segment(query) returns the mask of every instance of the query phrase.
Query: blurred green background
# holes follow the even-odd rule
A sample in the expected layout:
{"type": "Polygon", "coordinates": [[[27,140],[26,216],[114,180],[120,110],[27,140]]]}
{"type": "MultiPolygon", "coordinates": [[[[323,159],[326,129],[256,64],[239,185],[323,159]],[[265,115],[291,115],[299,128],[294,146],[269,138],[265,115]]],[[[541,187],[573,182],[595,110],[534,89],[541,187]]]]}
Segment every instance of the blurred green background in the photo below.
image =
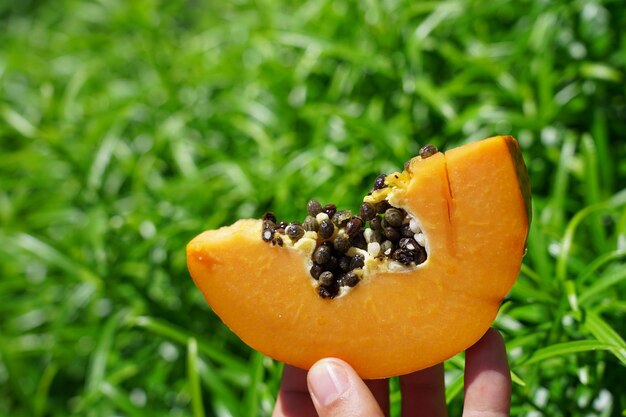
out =
{"type": "MultiPolygon", "coordinates": [[[[282,366],[250,350],[225,328],[205,304],[186,272],[184,246],[198,232],[273,209],[280,218],[302,219],[309,197],[355,209],[377,174],[397,169],[424,144],[432,142],[442,149],[501,133],[518,137],[529,168],[534,197],[534,221],[520,278],[504,304],[495,326],[504,334],[514,374],[513,416],[626,416],[626,84],[626,11],[623,0],[569,1],[406,1],[400,0],[310,1],[1,0],[0,9],[0,415],[15,416],[251,416],[271,414],[282,366]]],[[[451,415],[461,415],[463,359],[460,355],[445,364],[451,415]]],[[[399,416],[397,380],[392,380],[392,415],[399,416]]]]}

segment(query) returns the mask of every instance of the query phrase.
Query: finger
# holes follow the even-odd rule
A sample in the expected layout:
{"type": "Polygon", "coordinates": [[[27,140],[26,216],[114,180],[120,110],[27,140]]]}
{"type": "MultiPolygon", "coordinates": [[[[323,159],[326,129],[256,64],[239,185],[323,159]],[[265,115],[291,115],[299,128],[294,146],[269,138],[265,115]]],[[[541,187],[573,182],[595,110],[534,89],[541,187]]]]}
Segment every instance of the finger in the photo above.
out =
{"type": "Polygon", "coordinates": [[[307,380],[313,403],[320,417],[366,417],[380,417],[384,416],[374,396],[363,381],[347,363],[338,359],[333,358],[320,360],[310,369],[307,380]]]}
{"type": "Polygon", "coordinates": [[[272,417],[317,417],[317,413],[310,396],[307,385],[307,371],[287,365],[285,365],[282,380],[273,414],[272,417]]]}
{"type": "Polygon", "coordinates": [[[371,392],[378,403],[380,408],[383,412],[385,416],[389,415],[389,379],[379,379],[377,380],[369,380],[365,381],[366,385],[371,392]]]}
{"type": "Polygon", "coordinates": [[[466,351],[465,380],[465,396],[463,416],[502,417],[509,416],[511,389],[510,373],[504,343],[500,334],[495,329],[489,329],[485,335],[474,345],[466,351]]]}
{"type": "Polygon", "coordinates": [[[445,384],[443,368],[443,364],[439,364],[432,367],[400,377],[400,381],[402,396],[402,417],[421,416],[443,417],[447,416],[447,408],[445,400],[445,384]]]}

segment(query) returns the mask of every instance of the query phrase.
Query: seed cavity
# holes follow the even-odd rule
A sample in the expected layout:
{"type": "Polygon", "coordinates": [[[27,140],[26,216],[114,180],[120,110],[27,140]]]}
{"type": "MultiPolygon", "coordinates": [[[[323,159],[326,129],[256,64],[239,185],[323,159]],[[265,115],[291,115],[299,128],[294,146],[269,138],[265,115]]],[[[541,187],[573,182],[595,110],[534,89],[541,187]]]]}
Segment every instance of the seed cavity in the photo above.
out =
{"type": "MultiPolygon", "coordinates": [[[[262,217],[262,240],[278,247],[290,247],[311,255],[307,265],[312,284],[321,298],[330,299],[346,295],[371,274],[377,271],[403,272],[408,271],[427,260],[427,239],[418,220],[401,208],[393,205],[387,200],[393,193],[393,189],[405,183],[410,175],[406,172],[410,166],[410,160],[405,165],[405,172],[388,175],[381,174],[375,179],[373,187],[360,206],[356,216],[351,210],[338,210],[334,204],[322,205],[318,200],[310,200],[307,204],[307,215],[301,223],[297,221],[287,222],[278,220],[273,212],[266,212],[262,217]]],[[[426,158],[438,152],[435,146],[427,145],[420,152],[421,158],[426,158]]]]}

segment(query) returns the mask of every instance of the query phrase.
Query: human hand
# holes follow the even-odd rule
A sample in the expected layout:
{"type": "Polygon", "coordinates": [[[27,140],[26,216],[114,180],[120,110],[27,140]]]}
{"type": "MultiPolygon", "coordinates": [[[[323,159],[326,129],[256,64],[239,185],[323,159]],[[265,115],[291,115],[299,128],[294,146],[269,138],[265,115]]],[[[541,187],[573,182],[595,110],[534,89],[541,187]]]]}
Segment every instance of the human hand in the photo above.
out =
{"type": "MultiPolygon", "coordinates": [[[[285,367],[282,381],[273,417],[348,417],[380,417],[389,415],[389,402],[388,379],[362,381],[346,362],[333,358],[319,360],[308,372],[289,366],[285,367]]],[[[489,417],[504,417],[509,415],[511,388],[510,374],[504,344],[501,336],[496,330],[490,329],[480,340],[466,351],[464,417],[474,416],[489,417]]],[[[402,397],[402,416],[447,417],[443,365],[439,364],[430,368],[400,377],[402,397]]]]}

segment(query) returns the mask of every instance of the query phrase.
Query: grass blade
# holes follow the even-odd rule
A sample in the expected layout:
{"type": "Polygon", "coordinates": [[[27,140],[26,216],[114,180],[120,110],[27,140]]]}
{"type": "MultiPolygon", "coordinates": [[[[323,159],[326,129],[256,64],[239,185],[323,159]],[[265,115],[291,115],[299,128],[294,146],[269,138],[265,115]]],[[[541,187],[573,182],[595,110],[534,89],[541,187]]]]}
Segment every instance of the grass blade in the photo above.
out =
{"type": "Polygon", "coordinates": [[[588,311],[585,318],[584,325],[586,329],[596,337],[600,341],[613,346],[609,349],[626,367],[626,343],[622,337],[607,323],[599,316],[593,312],[588,311]]]}
{"type": "Polygon", "coordinates": [[[33,412],[35,417],[42,417],[45,413],[47,400],[49,393],[50,387],[55,376],[59,370],[57,365],[51,362],[45,369],[37,387],[33,401],[33,412]]]}
{"type": "Polygon", "coordinates": [[[256,351],[252,353],[251,363],[252,373],[252,380],[245,397],[244,400],[246,408],[244,414],[250,417],[254,417],[258,415],[259,405],[259,391],[263,382],[264,370],[263,360],[265,360],[265,356],[256,351]]]}
{"type": "Polygon", "coordinates": [[[613,196],[607,201],[590,206],[588,206],[581,210],[574,216],[567,226],[566,231],[562,240],[561,250],[557,259],[557,264],[556,275],[561,280],[565,280],[567,272],[567,261],[570,256],[571,249],[576,231],[580,223],[587,217],[595,212],[610,209],[614,209],[626,204],[626,188],[613,196]]]}
{"type": "Polygon", "coordinates": [[[99,389],[103,395],[111,400],[114,405],[121,410],[127,415],[131,417],[140,417],[144,416],[144,413],[134,405],[130,402],[128,393],[123,393],[120,389],[107,382],[103,382],[99,389]]]}
{"type": "Polygon", "coordinates": [[[85,384],[86,391],[88,392],[97,390],[105,379],[107,360],[112,347],[115,332],[121,324],[123,316],[127,313],[123,310],[110,317],[104,326],[97,345],[91,356],[91,360],[85,384]]]}
{"type": "MultiPolygon", "coordinates": [[[[600,191],[598,160],[597,151],[593,140],[589,134],[583,134],[581,142],[585,166],[585,174],[583,178],[585,183],[585,196],[587,205],[593,205],[601,202],[602,198],[600,191]]],[[[605,227],[603,226],[601,217],[597,213],[591,216],[590,221],[591,231],[593,243],[596,249],[600,252],[605,252],[608,241],[606,235],[605,227]]]]}
{"type": "Polygon", "coordinates": [[[582,292],[579,298],[579,303],[583,304],[587,302],[595,296],[601,293],[607,289],[625,280],[626,280],[626,269],[621,269],[605,275],[599,279],[593,284],[582,292]]]}
{"type": "Polygon", "coordinates": [[[92,283],[98,288],[102,288],[102,281],[99,276],[74,260],[68,257],[60,251],[32,235],[25,233],[21,233],[7,240],[13,244],[51,264],[60,268],[82,280],[92,283]]]}
{"type": "Polygon", "coordinates": [[[567,342],[556,344],[536,350],[528,359],[522,362],[519,366],[527,366],[553,358],[577,353],[600,350],[607,350],[615,348],[615,344],[608,343],[595,340],[582,340],[578,341],[567,342]]]}
{"type": "Polygon", "coordinates": [[[446,392],[445,395],[446,399],[446,403],[449,404],[455,399],[455,397],[459,395],[463,389],[464,385],[464,375],[462,371],[446,388],[446,392]]]}
{"type": "MultiPolygon", "coordinates": [[[[132,326],[144,328],[154,333],[175,341],[181,344],[186,344],[189,339],[193,337],[191,333],[164,321],[146,316],[140,316],[129,319],[128,323],[132,326]]],[[[204,354],[216,362],[224,366],[232,369],[244,374],[249,375],[250,373],[246,366],[240,361],[229,355],[222,350],[214,347],[210,344],[199,340],[197,340],[198,349],[204,354]]]]}
{"type": "Polygon", "coordinates": [[[187,346],[187,371],[189,388],[190,392],[193,415],[195,417],[205,417],[202,395],[199,376],[198,375],[198,352],[197,343],[195,338],[189,338],[187,346]]]}
{"type": "Polygon", "coordinates": [[[578,276],[576,280],[577,284],[581,285],[585,283],[597,270],[601,268],[608,263],[626,256],[626,250],[620,249],[603,254],[590,263],[578,276]]]}
{"type": "Polygon", "coordinates": [[[510,372],[512,382],[520,386],[525,387],[526,385],[526,384],[521,377],[516,374],[515,372],[511,371],[510,372]]]}
{"type": "Polygon", "coordinates": [[[200,361],[198,364],[200,368],[199,374],[205,387],[211,394],[211,405],[215,414],[219,416],[240,416],[241,400],[225,383],[224,379],[218,374],[213,366],[205,361],[200,361]]]}

